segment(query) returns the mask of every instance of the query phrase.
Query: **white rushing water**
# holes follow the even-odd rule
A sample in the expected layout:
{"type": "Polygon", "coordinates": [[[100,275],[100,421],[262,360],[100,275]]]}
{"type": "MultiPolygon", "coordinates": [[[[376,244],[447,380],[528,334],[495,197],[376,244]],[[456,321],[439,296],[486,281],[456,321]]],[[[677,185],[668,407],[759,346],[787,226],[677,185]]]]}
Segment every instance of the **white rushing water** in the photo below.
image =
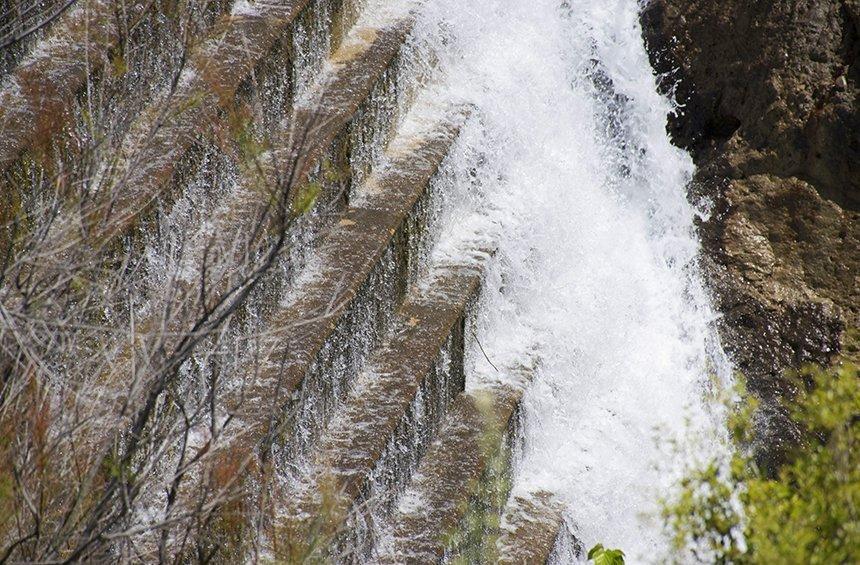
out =
{"type": "MultiPolygon", "coordinates": [[[[490,272],[478,324],[478,337],[491,362],[500,367],[515,363],[525,350],[535,349],[542,362],[525,402],[525,449],[517,471],[515,490],[546,488],[558,494],[567,506],[567,519],[586,549],[597,542],[626,550],[630,562],[659,562],[666,547],[658,518],[660,496],[665,496],[682,461],[670,448],[671,440],[719,429],[718,419],[710,414],[706,391],[713,373],[726,380],[729,373],[713,329],[714,315],[694,261],[699,248],[693,222],[698,210],[684,196],[694,168],[689,156],[671,145],[664,128],[671,103],[659,95],[642,41],[637,0],[436,0],[424,6],[416,35],[439,51],[437,70],[453,100],[474,106],[472,118],[451,161],[451,192],[460,191],[451,229],[468,229],[470,209],[496,230],[500,248],[490,272]]],[[[471,376],[495,372],[478,354],[471,376]]]]}

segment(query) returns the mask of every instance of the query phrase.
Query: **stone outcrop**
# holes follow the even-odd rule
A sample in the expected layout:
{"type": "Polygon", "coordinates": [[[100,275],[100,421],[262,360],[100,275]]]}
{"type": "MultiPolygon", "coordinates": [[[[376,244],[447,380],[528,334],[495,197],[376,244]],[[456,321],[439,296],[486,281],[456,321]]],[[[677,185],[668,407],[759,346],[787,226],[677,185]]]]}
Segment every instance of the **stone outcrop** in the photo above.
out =
{"type": "Polygon", "coordinates": [[[750,389],[762,396],[777,417],[769,420],[778,427],[769,446],[777,448],[792,435],[790,422],[780,416],[775,400],[791,390],[781,376],[784,369],[810,362],[828,363],[839,350],[845,329],[860,326],[860,114],[857,107],[860,82],[860,3],[855,0],[729,0],[725,2],[653,0],[642,13],[643,34],[663,90],[674,92],[680,107],[667,128],[677,144],[692,151],[698,169],[691,188],[691,198],[711,201],[713,213],[700,225],[704,248],[703,263],[721,313],[723,339],[739,370],[747,375],[750,389]]]}

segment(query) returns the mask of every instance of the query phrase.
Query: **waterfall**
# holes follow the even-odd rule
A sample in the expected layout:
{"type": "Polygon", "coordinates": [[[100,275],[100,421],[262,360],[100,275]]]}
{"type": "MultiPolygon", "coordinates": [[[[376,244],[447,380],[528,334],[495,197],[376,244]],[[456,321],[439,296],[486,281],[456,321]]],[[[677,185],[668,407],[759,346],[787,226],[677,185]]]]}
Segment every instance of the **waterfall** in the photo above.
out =
{"type": "Polygon", "coordinates": [[[709,390],[715,381],[725,385],[732,377],[714,329],[715,315],[696,263],[699,246],[694,227],[695,216],[708,214],[706,203],[689,203],[685,191],[694,171],[690,156],[672,146],[664,128],[672,103],[660,95],[642,42],[637,0],[480,0],[437,0],[424,5],[416,32],[417,42],[432,45],[438,75],[452,101],[472,106],[472,116],[450,161],[448,181],[448,233],[454,239],[469,229],[492,230],[499,246],[484,292],[476,332],[481,351],[473,356],[468,378],[472,384],[532,352],[539,360],[538,374],[524,401],[524,449],[518,458],[513,489],[543,488],[555,492],[566,505],[566,521],[586,548],[598,542],[625,550],[631,562],[659,562],[667,543],[659,521],[659,497],[667,495],[684,458],[673,450],[671,442],[702,436],[702,454],[719,448],[720,411],[712,409],[709,390]]]}

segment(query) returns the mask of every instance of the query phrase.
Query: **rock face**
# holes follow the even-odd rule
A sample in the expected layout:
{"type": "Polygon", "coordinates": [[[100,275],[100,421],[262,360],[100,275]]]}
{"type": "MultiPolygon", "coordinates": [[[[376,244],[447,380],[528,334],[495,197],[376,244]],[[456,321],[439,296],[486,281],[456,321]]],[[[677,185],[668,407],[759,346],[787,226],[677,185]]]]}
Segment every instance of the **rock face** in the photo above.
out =
{"type": "Polygon", "coordinates": [[[776,455],[791,436],[792,426],[775,405],[778,398],[791,390],[781,377],[782,370],[808,362],[828,362],[838,350],[845,328],[860,326],[860,117],[857,106],[860,76],[860,0],[724,0],[653,0],[642,12],[643,33],[663,90],[673,89],[681,108],[667,126],[675,142],[691,151],[698,166],[690,197],[713,202],[713,214],[700,225],[704,248],[703,263],[723,318],[722,337],[739,370],[747,375],[750,389],[759,394],[776,417],[767,419],[775,426],[768,442],[776,455]]]}

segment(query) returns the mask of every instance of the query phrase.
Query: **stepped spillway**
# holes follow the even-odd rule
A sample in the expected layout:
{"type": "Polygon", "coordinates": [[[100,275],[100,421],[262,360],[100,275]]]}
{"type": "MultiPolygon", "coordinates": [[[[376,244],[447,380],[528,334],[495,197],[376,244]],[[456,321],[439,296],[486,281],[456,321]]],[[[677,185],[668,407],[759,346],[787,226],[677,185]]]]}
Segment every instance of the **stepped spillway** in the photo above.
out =
{"type": "MultiPolygon", "coordinates": [[[[73,7],[25,45],[0,85],[1,244],[7,251],[2,281],[3,339],[10,374],[37,376],[57,441],[56,473],[66,479],[51,504],[85,508],[94,517],[32,525],[22,516],[0,543],[22,538],[20,560],[332,561],[346,563],[565,562],[580,558],[597,531],[627,542],[644,527],[629,516],[620,535],[593,513],[607,486],[588,464],[590,450],[630,445],[620,428],[638,441],[654,422],[632,410],[605,418],[622,437],[604,437],[604,428],[567,428],[580,402],[595,421],[594,386],[580,380],[585,371],[607,379],[601,363],[585,364],[600,337],[658,328],[682,345],[684,331],[694,335],[689,352],[661,365],[639,363],[662,376],[703,359],[707,309],[695,276],[674,271],[674,260],[692,270],[692,211],[683,201],[684,159],[665,149],[658,119],[644,125],[636,94],[666,111],[639,68],[634,80],[608,61],[614,36],[624,56],[637,32],[613,30],[613,17],[631,18],[636,2],[619,2],[610,15],[591,2],[536,1],[535,6],[513,8],[499,0],[463,7],[453,0],[242,0],[205,3],[181,26],[155,3],[116,17],[117,1],[97,0],[73,7]],[[623,297],[605,322],[579,314],[594,310],[572,287],[599,302],[599,290],[576,265],[594,243],[609,258],[592,258],[588,265],[631,259],[606,242],[621,225],[631,228],[623,244],[655,260],[636,269],[632,284],[618,284],[624,265],[595,270],[595,278],[623,297]],[[688,303],[667,301],[642,314],[630,301],[644,275],[695,295],[688,303]],[[646,183],[649,151],[668,158],[657,186],[646,183]],[[680,252],[653,251],[667,231],[680,252]],[[566,455],[560,468],[545,453],[554,448],[566,455]],[[638,317],[660,320],[652,326],[620,323],[638,317]],[[634,190],[641,185],[654,193],[640,199],[634,190]]],[[[698,402],[701,371],[687,368],[671,409],[698,402]]],[[[624,476],[609,457],[606,482],[624,476]]],[[[609,345],[607,364],[629,370],[609,345]]],[[[604,401],[610,403],[619,382],[609,379],[604,401]]]]}

